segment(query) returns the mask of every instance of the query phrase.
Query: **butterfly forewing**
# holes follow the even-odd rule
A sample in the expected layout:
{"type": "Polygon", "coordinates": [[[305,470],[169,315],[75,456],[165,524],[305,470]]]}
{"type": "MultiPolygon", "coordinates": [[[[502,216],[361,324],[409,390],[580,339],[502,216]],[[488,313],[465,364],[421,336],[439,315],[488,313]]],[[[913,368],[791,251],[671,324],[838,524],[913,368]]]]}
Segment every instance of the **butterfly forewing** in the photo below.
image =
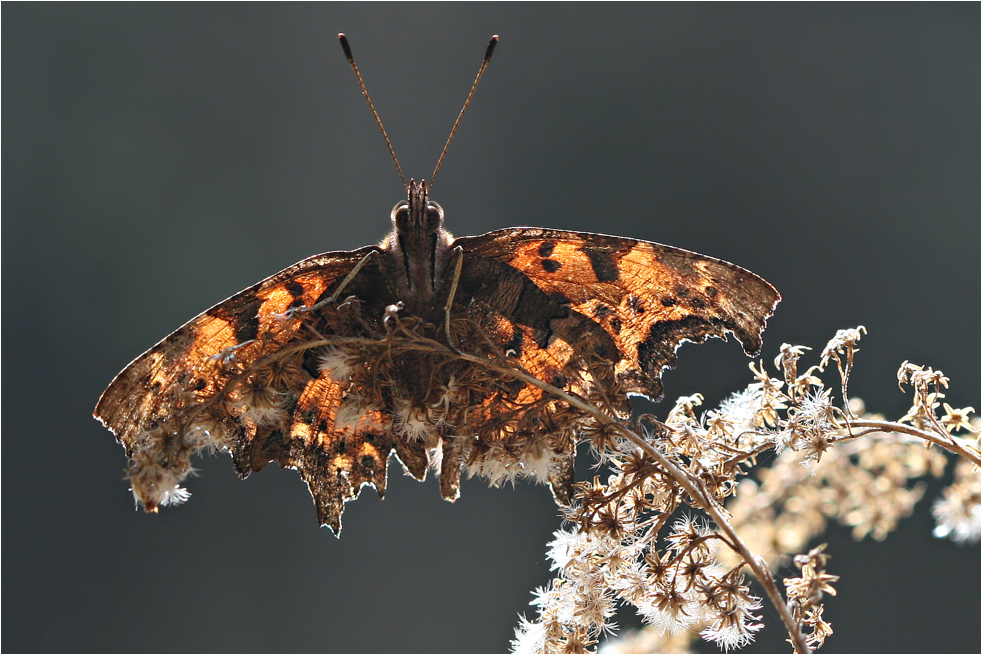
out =
{"type": "MultiPolygon", "coordinates": [[[[709,336],[724,338],[727,332],[735,335],[749,355],[758,353],[761,345],[761,333],[780,297],[776,289],[755,274],[727,262],[677,248],[649,242],[597,234],[535,228],[512,228],[455,240],[453,245],[462,248],[466,262],[487,258],[502,262],[521,273],[556,304],[568,303],[573,315],[589,319],[589,324],[578,318],[574,333],[602,328],[616,346],[615,367],[620,379],[629,386],[629,391],[655,398],[661,397],[661,369],[675,365],[677,346],[684,341],[702,342],[709,336]]],[[[534,357],[526,352],[522,358],[534,357]]]]}

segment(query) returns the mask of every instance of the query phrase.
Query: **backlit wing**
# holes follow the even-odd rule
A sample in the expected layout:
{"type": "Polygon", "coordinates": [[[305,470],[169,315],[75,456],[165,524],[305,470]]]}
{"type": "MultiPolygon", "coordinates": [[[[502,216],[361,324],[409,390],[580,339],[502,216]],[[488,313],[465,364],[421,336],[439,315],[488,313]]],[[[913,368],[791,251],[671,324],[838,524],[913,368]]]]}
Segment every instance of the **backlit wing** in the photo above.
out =
{"type": "MultiPolygon", "coordinates": [[[[241,476],[262,469],[270,460],[299,470],[314,496],[321,522],[339,530],[342,503],[355,496],[366,482],[384,492],[387,459],[393,448],[416,478],[425,474],[425,452],[395,443],[388,431],[388,418],[374,411],[350,425],[336,425],[336,415],[343,396],[341,387],[319,368],[314,349],[306,348],[319,337],[306,328],[317,321],[290,320],[290,309],[313,306],[329,295],[364,258],[379,251],[373,246],[354,251],[329,253],[309,258],[237,294],[196,317],[128,365],[105,390],[93,415],[114,433],[130,458],[130,474],[135,494],[148,510],[183,499],[176,484],[190,470],[189,455],[204,446],[230,449],[241,476]]],[[[377,260],[363,270],[375,274],[376,283],[370,287],[360,278],[351,287],[366,296],[372,293],[383,303],[390,301],[380,288],[377,260]]]]}
{"type": "Polygon", "coordinates": [[[520,361],[525,365],[544,357],[536,349],[556,350],[555,337],[567,341],[589,335],[603,353],[612,343],[617,352],[609,353],[619,380],[631,391],[656,399],[661,396],[661,370],[675,365],[677,346],[684,341],[702,342],[709,336],[724,338],[727,332],[735,335],[749,355],[760,352],[761,332],[780,298],[775,288],[754,273],[727,262],[670,246],[612,236],[537,228],[512,228],[454,240],[452,246],[462,248],[464,261],[461,283],[470,283],[469,291],[479,300],[489,303],[507,318],[530,329],[536,338],[524,341],[520,361]],[[534,285],[535,290],[511,273],[503,273],[487,260],[504,263],[534,285]],[[557,308],[567,304],[570,311],[567,317],[559,316],[557,308]],[[598,334],[598,325],[608,340],[598,334]]]}

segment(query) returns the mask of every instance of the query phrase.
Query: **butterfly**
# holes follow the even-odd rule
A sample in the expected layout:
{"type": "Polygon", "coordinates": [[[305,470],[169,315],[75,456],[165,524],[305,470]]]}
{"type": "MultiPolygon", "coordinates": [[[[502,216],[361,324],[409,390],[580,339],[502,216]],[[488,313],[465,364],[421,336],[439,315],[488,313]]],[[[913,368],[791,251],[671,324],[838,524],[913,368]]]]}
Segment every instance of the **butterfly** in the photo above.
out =
{"type": "MultiPolygon", "coordinates": [[[[678,345],[733,334],[751,356],[760,351],[762,330],[781,297],[773,286],[751,272],[730,263],[670,246],[617,236],[531,227],[515,227],[457,239],[444,228],[445,210],[430,198],[430,184],[411,180],[390,215],[391,231],[379,245],[312,256],[240,292],[194,318],[130,363],[103,392],[93,415],[115,434],[129,458],[128,476],[136,499],[149,511],[188,499],[180,481],[191,471],[190,457],[203,448],[229,451],[242,478],[273,462],[297,470],[310,489],[320,523],[339,533],[344,505],[369,484],[384,496],[389,459],[393,453],[408,473],[421,481],[430,467],[438,472],[443,498],[457,499],[462,471],[488,478],[492,484],[522,476],[549,483],[558,502],[570,503],[576,441],[596,425],[548,388],[581,396],[619,418],[630,415],[630,394],[660,399],[662,370],[675,365],[678,345]],[[551,386],[529,384],[528,375],[551,386]]],[[[494,36],[464,107],[469,103],[498,39],[494,36]]],[[[346,56],[365,90],[344,35],[340,35],[346,56]]]]}

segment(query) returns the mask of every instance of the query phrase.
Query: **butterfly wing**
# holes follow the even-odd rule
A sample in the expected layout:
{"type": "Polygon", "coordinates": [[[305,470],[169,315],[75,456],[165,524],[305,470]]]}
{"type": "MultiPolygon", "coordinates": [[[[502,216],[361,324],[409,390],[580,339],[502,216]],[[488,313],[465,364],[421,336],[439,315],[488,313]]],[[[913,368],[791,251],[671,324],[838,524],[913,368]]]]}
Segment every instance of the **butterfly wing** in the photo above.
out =
{"type": "MultiPolygon", "coordinates": [[[[319,255],[288,268],[201,314],[131,363],[104,392],[94,413],[117,437],[128,453],[133,491],[148,510],[184,499],[178,483],[190,470],[190,454],[206,446],[229,449],[242,477],[272,461],[298,470],[314,497],[320,522],[339,532],[343,505],[367,483],[384,493],[388,456],[394,451],[412,476],[422,479],[428,464],[427,445],[393,425],[393,411],[403,401],[428,399],[430,378],[439,372],[450,395],[455,373],[409,357],[383,381],[385,398],[362,399],[336,366],[323,361],[338,338],[385,333],[383,317],[398,305],[391,274],[378,248],[370,247],[355,251],[319,255]],[[352,302],[320,304],[334,295],[352,302]]],[[[749,352],[759,350],[761,330],[780,296],[758,276],[731,264],[667,246],[616,237],[520,227],[453,241],[454,252],[463,257],[453,314],[464,313],[505,357],[515,358],[527,372],[558,387],[585,394],[599,391],[616,414],[630,411],[623,391],[659,397],[661,369],[675,363],[675,350],[680,342],[734,333],[749,352]]],[[[457,496],[461,463],[482,472],[480,446],[531,449],[548,467],[535,475],[547,475],[559,500],[569,501],[575,437],[554,414],[563,408],[534,386],[508,383],[494,378],[461,405],[446,408],[454,418],[440,431],[478,438],[444,440],[440,489],[448,500],[457,496]]],[[[438,297],[433,307],[420,307],[429,318],[441,316],[438,297]]],[[[475,372],[464,368],[456,372],[466,378],[475,372]]]]}
{"type": "Polygon", "coordinates": [[[342,513],[346,502],[357,497],[363,485],[371,484],[380,496],[384,496],[389,455],[394,450],[406,469],[419,481],[424,478],[428,462],[423,444],[394,438],[391,428],[391,415],[377,410],[360,411],[349,421],[338,416],[345,399],[343,387],[326,371],[305,386],[297,401],[288,430],[273,429],[261,430],[251,438],[243,441],[245,448],[234,454],[238,465],[248,461],[252,471],[261,470],[268,461],[276,461],[285,467],[296,468],[307,485],[315,503],[319,524],[330,526],[336,535],[340,534],[342,513]]]}
{"type": "MultiPolygon", "coordinates": [[[[302,306],[311,307],[330,294],[360,263],[369,262],[351,288],[367,286],[362,278],[384,279],[373,246],[354,251],[329,253],[308,258],[235,295],[198,316],[133,361],[114,380],[100,398],[93,415],[114,433],[130,458],[130,476],[136,496],[152,512],[158,505],[182,499],[176,485],[190,470],[189,455],[205,445],[231,450],[241,476],[262,469],[269,460],[298,469],[314,494],[320,520],[338,530],[342,502],[357,495],[362,484],[372,483],[381,493],[384,489],[386,460],[393,447],[385,418],[379,415],[350,425],[335,425],[342,388],[318,367],[317,360],[305,346],[315,338],[299,321],[289,320],[288,311],[302,306]]],[[[398,452],[408,469],[419,478],[425,471],[425,452],[398,452]]],[[[375,282],[374,293],[382,304],[389,301],[375,282]]]]}
{"type": "MultiPolygon", "coordinates": [[[[587,333],[600,343],[600,350],[610,347],[596,334],[598,325],[616,349],[611,355],[618,379],[627,391],[656,399],[661,396],[661,370],[676,363],[676,348],[684,341],[702,342],[709,336],[724,338],[727,332],[735,335],[749,355],[760,352],[762,330],[780,298],[776,289],[756,274],[724,261],[665,245],[613,236],[537,228],[512,228],[454,240],[453,245],[463,250],[462,282],[471,279],[473,293],[491,303],[507,317],[546,336],[537,343],[552,350],[549,340],[554,337],[567,341],[587,333]],[[503,263],[534,285],[539,293],[530,294],[539,307],[536,314],[498,298],[515,295],[514,272],[489,280],[486,271],[495,267],[486,260],[503,263]],[[566,318],[557,313],[561,305],[570,308],[566,318]]],[[[530,350],[521,356],[522,364],[543,356],[530,350]]],[[[529,296],[529,288],[517,292],[529,296]]]]}
{"type": "Polygon", "coordinates": [[[168,413],[168,404],[175,391],[192,390],[202,396],[214,391],[216,379],[228,359],[234,358],[238,366],[248,366],[261,350],[260,334],[282,344],[294,337],[279,317],[289,310],[300,305],[313,306],[321,296],[375,248],[371,247],[349,252],[326,253],[306,259],[221,302],[193,319],[131,362],[113,381],[99,399],[93,415],[113,432],[124,446],[129,446],[140,432],[154,428],[168,413]]]}

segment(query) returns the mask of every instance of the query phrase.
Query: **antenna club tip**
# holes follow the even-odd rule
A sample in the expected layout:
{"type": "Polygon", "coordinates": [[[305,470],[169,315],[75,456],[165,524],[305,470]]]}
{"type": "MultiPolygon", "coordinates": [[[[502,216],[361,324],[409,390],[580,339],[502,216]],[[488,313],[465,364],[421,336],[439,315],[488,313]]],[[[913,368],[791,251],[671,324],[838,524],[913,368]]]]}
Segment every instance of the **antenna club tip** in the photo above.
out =
{"type": "Polygon", "coordinates": [[[347,39],[344,33],[338,33],[338,37],[343,50],[346,57],[349,62],[353,62],[353,56],[347,39]]]}
{"type": "Polygon", "coordinates": [[[489,61],[493,54],[495,47],[498,43],[499,37],[496,33],[491,38],[488,45],[484,59],[485,62],[489,61]]]}

